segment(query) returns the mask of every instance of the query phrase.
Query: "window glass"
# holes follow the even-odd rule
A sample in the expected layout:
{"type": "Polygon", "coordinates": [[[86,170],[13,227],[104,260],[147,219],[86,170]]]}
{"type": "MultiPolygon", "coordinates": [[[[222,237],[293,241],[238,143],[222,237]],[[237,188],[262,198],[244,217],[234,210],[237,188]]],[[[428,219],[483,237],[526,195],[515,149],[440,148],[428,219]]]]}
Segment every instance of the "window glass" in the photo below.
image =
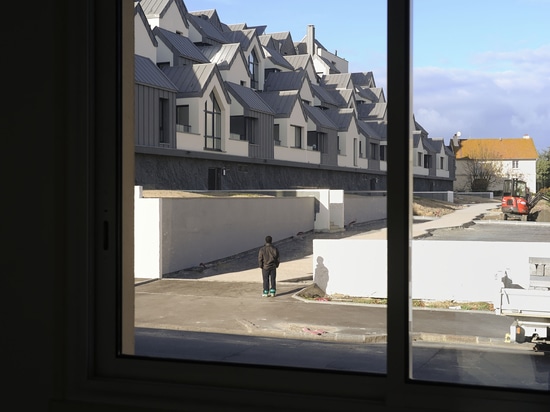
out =
{"type": "MultiPolygon", "coordinates": [[[[142,356],[348,371],[383,375],[386,371],[386,326],[387,274],[385,237],[387,180],[385,162],[367,162],[367,128],[377,142],[386,140],[385,95],[386,71],[386,6],[383,0],[369,4],[369,13],[375,14],[371,48],[358,41],[348,57],[336,51],[348,43],[350,37],[334,38],[335,23],[344,33],[350,26],[349,17],[339,20],[311,13],[311,4],[295,3],[292,23],[284,7],[271,7],[273,14],[255,32],[236,23],[247,21],[250,26],[260,18],[257,7],[210,5],[217,13],[203,13],[205,3],[185,2],[192,28],[188,29],[182,21],[176,31],[192,40],[198,54],[187,56],[187,67],[164,67],[155,83],[149,79],[148,89],[136,97],[140,108],[148,103],[143,97],[169,87],[160,81],[168,78],[175,87],[174,109],[165,108],[175,125],[198,124],[205,128],[195,132],[204,143],[190,135],[178,141],[178,147],[165,155],[145,151],[136,158],[136,184],[143,196],[135,199],[136,354],[142,356]],[[269,234],[280,253],[276,286],[263,287],[264,270],[259,267],[259,251],[269,234]],[[188,67],[200,52],[219,66],[207,77],[209,66],[200,61],[192,70],[188,67]],[[368,97],[373,113],[366,117],[352,106],[368,97]],[[252,86],[233,80],[242,78],[243,63],[248,64],[252,86]],[[219,39],[226,38],[226,45],[210,44],[216,31],[219,39]],[[205,97],[202,93],[216,80],[216,90],[205,97]],[[269,73],[269,82],[260,85],[260,73],[269,73]],[[266,45],[249,52],[250,44],[266,45]],[[194,28],[199,14],[203,27],[194,28]],[[290,150],[308,146],[313,150],[290,150]],[[231,140],[231,132],[242,136],[231,140]],[[351,147],[349,154],[340,148],[351,147]]],[[[164,31],[173,31],[181,9],[173,7],[162,18],[146,19],[154,13],[154,2],[136,2],[136,50],[160,49],[153,56],[181,48],[165,43],[180,37],[164,35],[156,46],[145,33],[158,25],[164,31]]],[[[171,56],[162,55],[164,60],[179,61],[171,56]]],[[[137,129],[146,123],[137,120],[137,129]]],[[[364,22],[358,12],[357,23],[364,22]]]]}
{"type": "MultiPolygon", "coordinates": [[[[550,230],[541,208],[548,209],[550,203],[534,205],[525,194],[526,185],[537,193],[535,166],[538,148],[544,148],[544,136],[526,108],[511,102],[508,95],[521,86],[524,101],[528,107],[541,105],[538,83],[548,89],[548,72],[538,55],[544,47],[537,33],[550,33],[538,7],[524,7],[517,1],[495,2],[415,0],[414,5],[414,70],[414,110],[417,133],[421,135],[424,129],[438,139],[419,138],[425,141],[424,167],[428,168],[423,177],[415,176],[415,191],[430,190],[446,198],[443,204],[422,199],[424,212],[419,207],[413,228],[412,255],[412,331],[412,379],[457,384],[549,391],[550,387],[550,358],[547,352],[550,335],[550,257],[550,230]],[[521,152],[532,165],[518,170],[517,156],[521,152]],[[529,21],[530,30],[510,29],[518,21],[529,21]],[[441,147],[446,152],[435,171],[432,162],[441,154],[441,147]],[[450,176],[452,185],[443,186],[442,176],[450,176]],[[526,127],[533,131],[531,135],[523,135],[526,127]]],[[[548,11],[548,6],[538,2],[542,9],[548,11]]],[[[423,165],[419,152],[417,165],[423,165]]]]}

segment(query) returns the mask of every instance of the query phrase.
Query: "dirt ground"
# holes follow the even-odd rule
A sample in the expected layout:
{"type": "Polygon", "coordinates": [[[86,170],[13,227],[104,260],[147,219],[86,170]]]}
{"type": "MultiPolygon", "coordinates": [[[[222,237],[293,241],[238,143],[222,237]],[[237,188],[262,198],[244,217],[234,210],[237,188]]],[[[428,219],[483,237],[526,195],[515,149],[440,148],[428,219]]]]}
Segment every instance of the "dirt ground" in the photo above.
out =
{"type": "MultiPolygon", "coordinates": [[[[413,198],[413,216],[438,217],[447,214],[464,207],[468,204],[494,202],[496,208],[492,211],[496,214],[500,209],[500,199],[495,199],[491,200],[483,197],[472,196],[456,195],[454,199],[454,203],[437,200],[418,197],[413,198]]],[[[162,190],[143,190],[143,197],[185,198],[196,197],[216,197],[212,192],[206,193],[182,191],[162,190]]],[[[543,222],[550,222],[550,203],[542,199],[535,207],[532,212],[532,221],[543,222]]],[[[220,192],[219,196],[232,196],[237,197],[262,196],[258,194],[248,194],[220,192]]]]}

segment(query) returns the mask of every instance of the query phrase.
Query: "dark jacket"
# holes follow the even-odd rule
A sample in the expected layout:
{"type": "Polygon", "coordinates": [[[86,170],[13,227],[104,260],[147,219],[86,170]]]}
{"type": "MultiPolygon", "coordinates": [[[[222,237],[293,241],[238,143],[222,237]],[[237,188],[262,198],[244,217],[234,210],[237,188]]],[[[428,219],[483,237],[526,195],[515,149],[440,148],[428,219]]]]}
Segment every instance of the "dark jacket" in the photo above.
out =
{"type": "Polygon", "coordinates": [[[260,268],[265,269],[276,269],[279,265],[279,252],[277,248],[270,243],[266,243],[259,251],[258,256],[258,263],[260,268]]]}

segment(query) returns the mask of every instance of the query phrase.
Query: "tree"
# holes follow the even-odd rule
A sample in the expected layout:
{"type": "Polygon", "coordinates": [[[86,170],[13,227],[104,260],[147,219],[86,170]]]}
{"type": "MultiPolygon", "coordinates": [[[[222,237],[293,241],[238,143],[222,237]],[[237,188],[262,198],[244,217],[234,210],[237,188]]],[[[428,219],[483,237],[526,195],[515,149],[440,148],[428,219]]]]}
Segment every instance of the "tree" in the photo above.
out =
{"type": "Polygon", "coordinates": [[[467,180],[467,184],[472,192],[477,192],[486,191],[501,178],[503,171],[502,162],[497,160],[500,156],[484,148],[480,148],[465,159],[464,168],[467,180]]]}
{"type": "Polygon", "coordinates": [[[550,147],[544,151],[540,154],[536,164],[537,184],[537,191],[541,189],[548,188],[550,187],[550,147]]]}

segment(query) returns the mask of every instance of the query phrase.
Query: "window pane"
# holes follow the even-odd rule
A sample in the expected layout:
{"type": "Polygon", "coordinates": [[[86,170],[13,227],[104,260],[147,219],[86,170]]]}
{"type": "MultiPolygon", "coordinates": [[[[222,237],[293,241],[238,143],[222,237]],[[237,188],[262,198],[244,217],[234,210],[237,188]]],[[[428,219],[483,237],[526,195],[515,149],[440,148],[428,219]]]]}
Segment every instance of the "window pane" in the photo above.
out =
{"type": "MultiPolygon", "coordinates": [[[[194,67],[172,65],[155,74],[155,64],[138,68],[148,72],[147,82],[136,83],[138,108],[149,104],[145,97],[162,90],[173,94],[174,108],[165,110],[176,124],[193,123],[193,129],[167,154],[136,147],[135,250],[136,304],[136,354],[147,356],[386,374],[387,245],[385,236],[387,195],[386,164],[375,152],[369,160],[367,141],[375,150],[387,140],[385,111],[386,55],[386,0],[381,0],[364,5],[349,2],[348,6],[364,12],[338,19],[318,15],[319,22],[311,25],[311,4],[294,3],[296,20],[285,29],[296,31],[287,36],[280,30],[289,16],[284,7],[274,6],[264,33],[259,27],[257,35],[235,23],[257,19],[255,4],[220,8],[214,13],[201,13],[201,22],[212,30],[200,40],[182,24],[180,36],[158,36],[159,47],[152,44],[142,17],[138,7],[154,7],[154,2],[136,2],[136,49],[155,57],[154,47],[182,52],[170,39],[193,38],[196,53],[182,60],[163,55],[163,60],[191,62],[202,54],[218,65],[216,70],[202,61],[194,67]],[[263,298],[263,273],[259,266],[259,251],[270,234],[280,253],[276,287],[265,287],[268,297],[263,298]],[[377,17],[370,22],[369,47],[359,40],[348,57],[337,54],[338,42],[362,36],[359,32],[336,41],[333,30],[345,32],[351,27],[362,27],[365,12],[377,17]],[[218,17],[225,29],[216,39],[227,38],[227,45],[211,44],[213,31],[219,29],[218,17]],[[251,88],[242,78],[242,64],[248,62],[252,79],[251,88]],[[237,39],[249,39],[236,51],[237,39]],[[235,61],[225,55],[235,52],[235,61]],[[230,132],[243,136],[231,139],[230,132]]],[[[181,8],[173,8],[166,16],[148,23],[172,31],[181,8]]],[[[185,1],[188,11],[204,10],[205,3],[185,1]]],[[[320,2],[315,7],[334,7],[330,2],[320,2]]],[[[156,15],[153,10],[144,10],[144,16],[156,15]]],[[[148,123],[140,118],[137,129],[148,123]]]]}
{"type": "Polygon", "coordinates": [[[548,87],[548,65],[537,56],[542,49],[540,33],[550,34],[548,27],[542,15],[550,11],[547,4],[521,8],[514,1],[498,2],[480,2],[476,1],[446,2],[419,0],[414,2],[414,108],[416,125],[415,150],[418,154],[414,180],[414,195],[417,202],[412,248],[413,360],[412,375],[414,379],[459,384],[550,391],[550,357],[542,350],[548,348],[550,325],[550,253],[549,202],[535,200],[537,150],[548,146],[547,134],[532,117],[533,108],[548,104],[539,89],[548,87]],[[521,87],[523,105],[513,104],[509,94],[521,87]],[[529,30],[510,29],[518,21],[529,22],[529,30]],[[448,175],[453,178],[453,186],[443,186],[441,178],[448,175]],[[517,171],[517,157],[525,158],[526,166],[517,171]],[[522,189],[529,186],[533,195],[528,198],[522,189]],[[429,139],[424,131],[440,138],[429,139]],[[527,207],[521,211],[518,201],[527,207]]]}

